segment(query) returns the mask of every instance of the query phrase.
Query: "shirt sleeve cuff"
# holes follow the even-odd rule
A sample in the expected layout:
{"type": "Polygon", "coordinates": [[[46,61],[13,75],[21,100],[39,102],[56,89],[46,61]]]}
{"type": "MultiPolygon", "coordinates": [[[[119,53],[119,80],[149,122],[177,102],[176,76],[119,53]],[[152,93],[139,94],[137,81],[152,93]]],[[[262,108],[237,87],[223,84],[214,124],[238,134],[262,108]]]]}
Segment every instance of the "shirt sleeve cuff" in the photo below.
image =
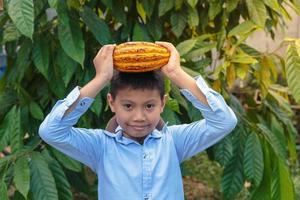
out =
{"type": "MultiPolygon", "coordinates": [[[[61,109],[62,109],[59,117],[61,120],[65,113],[75,101],[79,98],[80,94],[80,87],[78,86],[72,90],[62,102],[65,106],[62,106],[61,109]]],[[[72,112],[67,115],[67,116],[77,114],[77,115],[79,114],[80,116],[85,113],[94,101],[94,99],[89,97],[84,97],[79,100],[76,106],[72,112]]]]}
{"type": "Polygon", "coordinates": [[[207,99],[208,105],[206,105],[202,103],[187,89],[182,89],[180,90],[183,95],[197,108],[202,110],[205,109],[209,108],[214,112],[220,108],[220,106],[217,97],[214,95],[219,95],[219,93],[218,93],[209,87],[201,75],[194,77],[195,80],[198,87],[207,99]]]}

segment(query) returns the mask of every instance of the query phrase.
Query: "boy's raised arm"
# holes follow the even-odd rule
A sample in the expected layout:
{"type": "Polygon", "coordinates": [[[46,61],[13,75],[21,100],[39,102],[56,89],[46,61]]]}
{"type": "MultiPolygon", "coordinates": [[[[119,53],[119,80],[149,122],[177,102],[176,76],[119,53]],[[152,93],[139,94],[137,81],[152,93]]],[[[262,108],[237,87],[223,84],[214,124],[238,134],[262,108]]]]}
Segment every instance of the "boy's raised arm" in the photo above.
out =
{"type": "Polygon", "coordinates": [[[86,111],[93,102],[95,97],[110,80],[113,74],[113,63],[112,56],[115,45],[105,45],[100,50],[93,61],[96,70],[96,74],[94,78],[82,88],[76,87],[65,99],[57,101],[57,102],[40,126],[39,131],[39,135],[45,142],[75,159],[85,164],[95,171],[97,162],[101,157],[101,150],[103,147],[102,142],[103,134],[98,134],[100,130],[78,128],[72,127],[77,123],[79,119],[86,111]]]}
{"type": "Polygon", "coordinates": [[[196,80],[194,79],[183,70],[180,66],[180,56],[178,52],[174,46],[170,43],[166,42],[156,42],[156,43],[165,47],[169,50],[171,55],[169,61],[169,63],[162,68],[162,72],[176,85],[180,88],[183,89],[187,89],[205,105],[208,105],[207,99],[200,89],[197,87],[196,80]]]}
{"type": "Polygon", "coordinates": [[[85,97],[95,98],[96,96],[102,89],[111,79],[113,75],[113,62],[112,55],[115,45],[104,45],[99,51],[93,61],[95,67],[96,73],[95,77],[88,83],[83,87],[80,90],[80,95],[78,99],[74,102],[66,112],[64,116],[73,111],[73,110],[76,106],[79,100],[85,97]]]}
{"type": "Polygon", "coordinates": [[[164,46],[169,49],[171,56],[169,60],[169,63],[162,68],[162,72],[175,84],[182,89],[183,95],[192,103],[194,107],[201,111],[204,119],[188,124],[170,126],[168,129],[171,133],[177,152],[179,160],[182,161],[202,151],[220,140],[233,130],[237,123],[237,119],[233,111],[226,103],[222,96],[218,93],[209,88],[201,76],[199,76],[196,80],[180,68],[180,56],[176,49],[171,43],[161,42],[156,42],[156,43],[164,46]]]}

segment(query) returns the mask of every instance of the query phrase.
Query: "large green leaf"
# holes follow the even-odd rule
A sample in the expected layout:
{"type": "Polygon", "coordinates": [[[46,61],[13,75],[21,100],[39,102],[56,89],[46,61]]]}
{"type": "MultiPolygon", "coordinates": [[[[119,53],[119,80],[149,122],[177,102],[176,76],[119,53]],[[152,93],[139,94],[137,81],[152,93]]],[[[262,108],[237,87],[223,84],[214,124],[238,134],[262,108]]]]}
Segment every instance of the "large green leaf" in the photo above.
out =
{"type": "Polygon", "coordinates": [[[300,58],[298,52],[297,54],[297,49],[295,45],[293,44],[291,44],[287,49],[286,57],[285,59],[286,63],[285,67],[286,75],[288,86],[293,96],[297,102],[299,105],[300,103],[300,81],[299,77],[300,71],[300,58]]]}
{"type": "Polygon", "coordinates": [[[254,184],[253,188],[259,186],[263,176],[264,165],[263,164],[263,154],[261,145],[260,141],[258,137],[255,133],[251,133],[247,138],[245,147],[243,164],[244,168],[244,173],[247,180],[252,182],[254,184]]]}
{"type": "Polygon", "coordinates": [[[242,190],[244,181],[243,172],[242,161],[242,157],[235,155],[229,162],[225,167],[224,170],[222,177],[221,184],[221,190],[224,196],[224,200],[230,200],[232,199],[242,190]]]}
{"type": "Polygon", "coordinates": [[[66,176],[62,168],[58,162],[50,156],[48,151],[45,148],[42,153],[43,156],[47,162],[55,180],[56,186],[58,192],[59,200],[72,200],[73,198],[70,185],[66,176]]]}
{"type": "Polygon", "coordinates": [[[159,1],[159,16],[162,16],[163,15],[168,11],[173,8],[174,4],[174,1],[172,0],[162,0],[164,1],[159,1]]]}
{"type": "Polygon", "coordinates": [[[186,17],[183,13],[179,12],[172,12],[171,17],[172,32],[177,36],[175,37],[179,38],[181,35],[186,25],[186,20],[185,16],[186,17]]]}
{"type": "Polygon", "coordinates": [[[40,120],[44,119],[44,115],[42,110],[38,104],[36,102],[32,101],[29,106],[31,115],[36,119],[40,120]]]}
{"type": "Polygon", "coordinates": [[[8,119],[6,126],[7,124],[6,131],[8,132],[7,135],[9,135],[10,139],[9,138],[12,149],[12,152],[15,152],[21,149],[22,143],[22,137],[23,135],[21,125],[21,121],[20,108],[14,106],[9,112],[6,117],[7,117],[7,121],[8,119]]]}
{"type": "Polygon", "coordinates": [[[2,180],[0,180],[0,199],[3,200],[9,200],[8,195],[7,187],[6,183],[2,180]]]}
{"type": "Polygon", "coordinates": [[[97,115],[99,117],[101,113],[103,107],[103,103],[102,98],[100,92],[96,97],[94,102],[93,103],[91,107],[91,111],[97,115]]]}
{"type": "Polygon", "coordinates": [[[191,7],[188,11],[187,22],[188,23],[190,27],[195,27],[199,25],[199,15],[197,9],[191,9],[191,7]]]}
{"type": "Polygon", "coordinates": [[[85,5],[82,12],[80,12],[80,15],[84,22],[91,31],[98,42],[102,45],[113,43],[113,40],[110,33],[109,28],[106,23],[95,14],[92,9],[86,6],[85,5]]]}
{"type": "Polygon", "coordinates": [[[21,0],[10,0],[8,6],[8,12],[10,17],[20,32],[24,35],[32,39],[32,37],[34,29],[34,7],[33,0],[25,0],[19,1],[21,0]]]}
{"type": "Polygon", "coordinates": [[[249,21],[245,21],[241,23],[232,29],[228,34],[229,37],[238,35],[242,36],[250,32],[254,29],[256,28],[256,26],[253,22],[249,21]]]}
{"type": "Polygon", "coordinates": [[[26,199],[29,190],[30,182],[30,172],[29,168],[28,161],[27,157],[20,157],[16,162],[14,166],[14,182],[16,186],[16,188],[26,199]]]}
{"type": "Polygon", "coordinates": [[[85,45],[83,40],[82,33],[80,28],[79,21],[73,19],[75,19],[79,17],[72,11],[68,10],[65,0],[61,0],[58,5],[57,11],[58,15],[58,35],[60,43],[65,52],[73,59],[79,63],[83,66],[83,64],[85,56],[85,45]]]}
{"type": "Polygon", "coordinates": [[[266,138],[266,139],[272,147],[277,156],[282,157],[280,158],[285,158],[286,153],[284,149],[282,149],[282,145],[280,145],[280,142],[282,141],[279,141],[275,134],[271,132],[269,128],[265,125],[260,123],[256,125],[258,126],[260,131],[263,133],[266,138]]]}
{"type": "Polygon", "coordinates": [[[274,162],[275,165],[273,171],[271,179],[272,179],[271,194],[271,196],[272,200],[292,199],[291,200],[295,199],[295,197],[294,186],[292,181],[287,167],[283,160],[280,158],[276,159],[277,162],[274,162]]]}
{"type": "Polygon", "coordinates": [[[50,52],[49,51],[49,39],[48,41],[46,37],[39,37],[34,41],[33,52],[33,60],[35,65],[41,74],[49,81],[49,59],[50,52]]]}
{"type": "Polygon", "coordinates": [[[62,77],[65,87],[67,87],[70,81],[79,65],[72,59],[61,49],[59,49],[56,58],[56,63],[59,68],[62,75],[62,77]]]}
{"type": "Polygon", "coordinates": [[[67,156],[59,151],[53,148],[51,148],[51,151],[59,162],[66,168],[73,171],[80,172],[82,168],[80,163],[77,161],[73,159],[68,156],[67,156]]]}
{"type": "Polygon", "coordinates": [[[232,138],[233,146],[233,155],[230,160],[225,166],[222,177],[221,182],[221,190],[223,194],[224,198],[224,200],[229,200],[234,199],[234,198],[242,189],[244,184],[243,165],[243,159],[244,145],[247,134],[246,130],[242,124],[239,124],[234,130],[231,134],[232,138]]]}
{"type": "Polygon", "coordinates": [[[270,147],[266,141],[264,139],[262,147],[263,145],[264,163],[264,167],[263,178],[259,186],[259,187],[254,188],[251,193],[251,200],[271,200],[271,182],[272,172],[271,165],[272,167],[270,152],[270,147]]]}
{"type": "Polygon", "coordinates": [[[228,163],[231,159],[233,155],[233,149],[232,138],[231,134],[230,134],[223,139],[214,146],[214,152],[215,160],[221,164],[223,166],[227,165],[228,163]]]}
{"type": "Polygon", "coordinates": [[[267,11],[265,5],[262,0],[246,0],[247,8],[248,8],[248,12],[252,21],[259,26],[263,28],[265,25],[266,20],[267,16],[267,11]]]}
{"type": "Polygon", "coordinates": [[[32,154],[30,164],[31,179],[30,180],[30,188],[32,192],[34,199],[39,200],[56,200],[58,199],[58,195],[54,178],[51,172],[47,163],[44,159],[42,155],[36,152],[32,154]]]}

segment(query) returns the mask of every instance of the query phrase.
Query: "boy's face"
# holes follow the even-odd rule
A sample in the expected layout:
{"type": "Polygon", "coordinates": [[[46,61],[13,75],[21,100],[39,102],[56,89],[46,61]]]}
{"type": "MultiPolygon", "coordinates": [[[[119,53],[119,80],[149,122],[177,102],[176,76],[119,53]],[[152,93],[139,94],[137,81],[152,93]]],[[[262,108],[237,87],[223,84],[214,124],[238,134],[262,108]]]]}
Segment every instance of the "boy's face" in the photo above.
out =
{"type": "Polygon", "coordinates": [[[165,105],[166,99],[166,94],[161,100],[159,92],[157,89],[151,90],[146,89],[144,90],[139,89],[135,90],[130,88],[126,88],[118,91],[114,100],[110,94],[107,95],[107,99],[110,105],[111,111],[115,113],[117,122],[124,130],[123,134],[127,137],[140,142],[150,133],[154,130],[160,119],[160,115],[165,105]]]}

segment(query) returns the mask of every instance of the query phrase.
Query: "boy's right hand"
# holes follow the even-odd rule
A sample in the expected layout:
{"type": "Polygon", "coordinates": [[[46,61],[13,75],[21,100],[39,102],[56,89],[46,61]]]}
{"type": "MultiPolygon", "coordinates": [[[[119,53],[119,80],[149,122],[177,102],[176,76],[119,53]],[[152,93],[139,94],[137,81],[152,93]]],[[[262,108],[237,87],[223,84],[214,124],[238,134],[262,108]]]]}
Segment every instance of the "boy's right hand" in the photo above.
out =
{"type": "Polygon", "coordinates": [[[97,54],[93,60],[94,65],[96,72],[96,77],[98,78],[105,79],[107,82],[110,81],[113,75],[113,52],[116,45],[114,44],[110,44],[112,45],[105,45],[99,50],[97,54]]]}

